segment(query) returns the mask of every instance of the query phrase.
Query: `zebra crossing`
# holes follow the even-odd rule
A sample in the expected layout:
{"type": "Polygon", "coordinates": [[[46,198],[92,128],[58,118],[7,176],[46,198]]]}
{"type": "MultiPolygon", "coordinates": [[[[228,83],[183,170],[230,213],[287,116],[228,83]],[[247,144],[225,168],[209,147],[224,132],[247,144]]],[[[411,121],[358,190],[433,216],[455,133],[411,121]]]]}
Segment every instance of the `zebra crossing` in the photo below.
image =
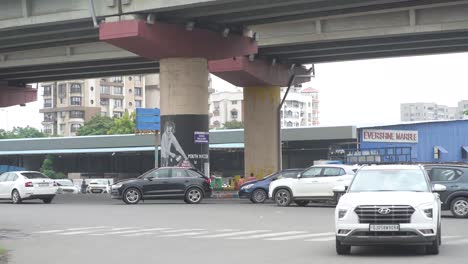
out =
{"type": "MultiPolygon", "coordinates": [[[[56,236],[71,237],[75,236],[86,237],[98,237],[115,236],[127,238],[138,237],[151,237],[165,239],[176,238],[207,239],[246,240],[281,241],[289,241],[294,240],[308,242],[329,242],[335,240],[335,232],[326,232],[316,233],[304,230],[277,231],[264,229],[260,230],[224,229],[190,228],[154,227],[122,227],[100,226],[92,227],[74,227],[61,229],[43,230],[32,232],[35,236],[56,236]]],[[[461,244],[468,244],[468,236],[447,235],[443,236],[444,244],[448,245],[461,244]]]]}

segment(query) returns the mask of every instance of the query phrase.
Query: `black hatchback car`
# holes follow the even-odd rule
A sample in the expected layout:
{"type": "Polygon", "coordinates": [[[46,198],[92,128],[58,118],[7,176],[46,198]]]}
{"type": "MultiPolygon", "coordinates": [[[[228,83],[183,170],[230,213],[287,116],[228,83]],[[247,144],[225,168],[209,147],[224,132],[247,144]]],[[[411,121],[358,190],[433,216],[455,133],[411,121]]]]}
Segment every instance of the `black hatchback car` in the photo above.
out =
{"type": "Polygon", "coordinates": [[[130,179],[118,182],[112,185],[111,194],[112,198],[117,199],[121,199],[128,204],[137,204],[140,200],[163,199],[183,199],[186,203],[193,204],[200,203],[206,197],[211,197],[212,189],[210,184],[211,180],[200,172],[194,169],[188,168],[174,168],[160,168],[151,170],[147,172],[135,179],[130,179]]]}
{"type": "Polygon", "coordinates": [[[447,190],[439,195],[442,202],[442,210],[450,210],[455,217],[460,218],[468,218],[468,166],[461,165],[439,164],[424,165],[424,166],[430,178],[432,183],[446,186],[447,190]]]}

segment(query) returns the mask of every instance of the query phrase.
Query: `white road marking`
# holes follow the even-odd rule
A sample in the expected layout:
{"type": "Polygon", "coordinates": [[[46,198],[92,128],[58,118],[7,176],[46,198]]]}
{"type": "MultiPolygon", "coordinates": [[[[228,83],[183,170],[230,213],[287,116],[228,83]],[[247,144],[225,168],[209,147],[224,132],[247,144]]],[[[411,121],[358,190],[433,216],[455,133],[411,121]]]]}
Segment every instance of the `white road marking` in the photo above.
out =
{"type": "Polygon", "coordinates": [[[132,234],[122,235],[122,237],[134,237],[138,236],[151,235],[156,233],[153,232],[143,232],[139,233],[136,233],[132,234]]]}
{"type": "Polygon", "coordinates": [[[170,228],[152,228],[148,229],[138,229],[119,231],[102,233],[98,234],[90,234],[93,235],[97,236],[114,235],[122,234],[137,233],[153,231],[157,231],[166,230],[170,228]]]}
{"type": "Polygon", "coordinates": [[[79,231],[84,230],[97,229],[108,228],[108,226],[99,226],[95,227],[87,227],[73,228],[69,228],[65,230],[74,231],[79,231]]]}
{"type": "Polygon", "coordinates": [[[158,236],[159,237],[176,237],[187,236],[200,235],[208,233],[208,231],[202,231],[200,232],[191,232],[183,233],[173,234],[158,236]]]}
{"type": "Polygon", "coordinates": [[[230,237],[240,235],[245,235],[258,233],[262,233],[272,231],[270,230],[254,230],[250,231],[234,232],[228,233],[224,233],[220,234],[210,235],[195,237],[193,238],[215,238],[230,237]]]}
{"type": "Polygon", "coordinates": [[[87,231],[78,231],[68,232],[62,233],[58,233],[58,235],[73,235],[84,234],[88,234],[94,232],[96,232],[96,230],[89,231],[89,230],[87,231]]]}
{"type": "Polygon", "coordinates": [[[67,230],[45,230],[47,231],[42,231],[34,232],[32,233],[45,234],[54,233],[63,232],[67,230]]]}
{"type": "Polygon", "coordinates": [[[337,238],[333,236],[333,237],[318,238],[305,240],[307,242],[318,242],[333,241],[337,238]]]}
{"type": "Polygon", "coordinates": [[[193,228],[195,229],[182,229],[174,230],[162,231],[162,233],[176,233],[181,232],[196,231],[202,231],[206,229],[193,228]]]}
{"type": "Polygon", "coordinates": [[[336,234],[333,232],[329,232],[327,233],[322,233],[308,234],[289,236],[284,237],[272,238],[267,239],[265,240],[274,241],[278,241],[289,240],[305,238],[313,237],[328,236],[336,234]]]}
{"type": "Polygon", "coordinates": [[[230,239],[239,240],[248,239],[252,239],[265,238],[279,236],[289,235],[300,234],[307,233],[304,231],[290,231],[286,232],[273,233],[265,234],[255,235],[239,237],[227,238],[230,239]]]}
{"type": "Polygon", "coordinates": [[[464,239],[452,240],[444,243],[442,244],[449,245],[462,244],[466,244],[468,243],[468,239],[466,238],[464,239]]]}
{"type": "Polygon", "coordinates": [[[442,236],[442,239],[450,239],[459,238],[463,236],[442,236]]]}

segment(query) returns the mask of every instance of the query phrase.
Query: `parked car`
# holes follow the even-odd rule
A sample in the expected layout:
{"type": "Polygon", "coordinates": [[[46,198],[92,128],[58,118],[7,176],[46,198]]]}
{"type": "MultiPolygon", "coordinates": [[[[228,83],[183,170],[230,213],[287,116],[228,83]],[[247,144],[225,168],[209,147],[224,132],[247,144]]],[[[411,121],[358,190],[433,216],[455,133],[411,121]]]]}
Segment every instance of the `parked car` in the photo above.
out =
{"type": "Polygon", "coordinates": [[[268,198],[269,187],[271,182],[281,179],[286,178],[297,178],[298,173],[299,173],[304,169],[287,169],[272,174],[267,176],[260,180],[256,180],[247,182],[241,185],[238,193],[240,198],[244,198],[249,199],[254,203],[261,203],[265,202],[268,198]]]}
{"type": "Polygon", "coordinates": [[[458,165],[435,164],[431,165],[424,165],[425,168],[433,184],[434,183],[443,185],[447,188],[447,192],[441,193],[442,210],[450,210],[455,217],[460,218],[468,218],[468,166],[458,165]]]}
{"type": "Polygon", "coordinates": [[[110,193],[110,181],[107,179],[94,179],[90,181],[86,192],[89,193],[110,193]]]}
{"type": "Polygon", "coordinates": [[[76,194],[80,192],[80,189],[76,186],[74,184],[72,180],[68,179],[57,179],[53,181],[56,184],[57,188],[57,193],[61,194],[66,193],[76,194]]]}
{"type": "Polygon", "coordinates": [[[128,204],[137,204],[140,200],[163,199],[183,199],[186,203],[195,204],[200,203],[205,197],[211,197],[212,193],[211,180],[200,172],[194,169],[188,168],[171,168],[164,168],[154,169],[147,172],[135,179],[130,179],[115,183],[112,187],[111,196],[115,199],[121,199],[128,204]]]}
{"type": "MultiPolygon", "coordinates": [[[[352,246],[395,245],[424,245],[427,254],[438,254],[441,241],[441,203],[439,197],[435,192],[443,192],[446,188],[442,185],[436,184],[432,186],[428,177],[422,166],[412,165],[382,165],[380,166],[367,166],[360,169],[355,176],[346,193],[341,197],[335,211],[336,252],[340,255],[349,254],[352,246]]],[[[333,188],[337,192],[345,192],[345,185],[333,188]]]]}
{"type": "Polygon", "coordinates": [[[269,197],[275,200],[278,206],[289,206],[293,202],[300,206],[305,206],[311,201],[329,201],[338,200],[333,191],[333,187],[340,185],[349,185],[355,173],[356,167],[352,166],[344,165],[326,164],[328,165],[322,165],[312,166],[299,173],[297,177],[281,179],[274,181],[270,184],[269,191],[269,197]]]}
{"type": "Polygon", "coordinates": [[[22,202],[23,200],[38,199],[42,200],[45,204],[51,203],[57,191],[57,187],[54,186],[54,182],[51,179],[39,172],[33,171],[17,171],[15,172],[6,172],[0,175],[0,199],[5,199],[12,200],[13,203],[18,204],[22,202]]]}

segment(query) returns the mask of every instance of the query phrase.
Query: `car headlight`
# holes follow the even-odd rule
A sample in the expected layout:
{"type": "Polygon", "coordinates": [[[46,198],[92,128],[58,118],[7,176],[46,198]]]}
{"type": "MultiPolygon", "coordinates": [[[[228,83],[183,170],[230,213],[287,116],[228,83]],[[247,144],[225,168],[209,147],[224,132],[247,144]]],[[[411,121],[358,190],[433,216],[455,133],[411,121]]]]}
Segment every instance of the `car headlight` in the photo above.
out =
{"type": "Polygon", "coordinates": [[[249,184],[244,186],[240,189],[242,189],[246,190],[252,188],[250,187],[254,186],[254,184],[249,184]]]}
{"type": "Polygon", "coordinates": [[[420,208],[422,212],[427,218],[431,218],[432,220],[433,216],[433,204],[431,203],[426,203],[428,204],[424,204],[420,206],[420,208]]]}
{"type": "Polygon", "coordinates": [[[112,189],[118,189],[122,187],[122,183],[118,183],[120,184],[116,184],[112,185],[112,189]]]}
{"type": "Polygon", "coordinates": [[[348,210],[346,209],[338,209],[338,218],[341,219],[345,216],[348,210]]]}

